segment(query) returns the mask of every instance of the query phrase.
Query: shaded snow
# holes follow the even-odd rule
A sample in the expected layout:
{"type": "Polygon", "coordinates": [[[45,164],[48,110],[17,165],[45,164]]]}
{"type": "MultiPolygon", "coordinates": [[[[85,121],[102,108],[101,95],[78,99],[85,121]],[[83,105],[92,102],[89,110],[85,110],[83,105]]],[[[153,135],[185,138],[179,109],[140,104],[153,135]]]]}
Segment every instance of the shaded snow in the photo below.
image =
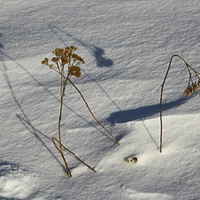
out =
{"type": "Polygon", "coordinates": [[[30,173],[29,173],[25,170],[20,169],[17,165],[11,163],[1,162],[0,165],[0,188],[1,196],[4,197],[10,198],[14,197],[15,198],[24,199],[30,196],[34,191],[34,189],[36,185],[36,180],[34,176],[30,173]]]}
{"type": "Polygon", "coordinates": [[[130,199],[139,200],[200,200],[199,185],[200,180],[199,153],[200,128],[199,123],[199,99],[197,94],[190,97],[183,97],[182,95],[188,81],[187,71],[180,60],[175,59],[166,83],[163,106],[164,110],[163,153],[159,154],[159,88],[167,68],[170,57],[174,54],[180,54],[199,72],[200,14],[197,0],[188,1],[184,0],[168,1],[154,0],[150,2],[145,0],[123,1],[114,0],[108,1],[104,0],[87,2],[80,0],[72,2],[60,0],[26,1],[22,0],[15,2],[8,0],[1,2],[0,20],[1,24],[0,35],[0,109],[1,113],[0,124],[0,199],[61,200],[71,199],[82,200],[99,200],[103,199],[114,200],[126,200],[130,199]],[[73,177],[69,179],[63,168],[63,163],[51,141],[51,136],[56,136],[59,107],[59,77],[51,70],[39,63],[45,58],[52,56],[51,51],[58,47],[73,45],[78,47],[78,52],[87,63],[83,68],[83,76],[79,79],[72,79],[83,93],[96,117],[114,134],[121,144],[117,147],[107,134],[95,122],[88,112],[80,97],[71,85],[67,86],[62,129],[64,144],[85,162],[96,169],[94,173],[69,154],[65,154],[71,168],[73,177]],[[125,163],[124,158],[134,156],[138,158],[138,163],[125,163]]]}

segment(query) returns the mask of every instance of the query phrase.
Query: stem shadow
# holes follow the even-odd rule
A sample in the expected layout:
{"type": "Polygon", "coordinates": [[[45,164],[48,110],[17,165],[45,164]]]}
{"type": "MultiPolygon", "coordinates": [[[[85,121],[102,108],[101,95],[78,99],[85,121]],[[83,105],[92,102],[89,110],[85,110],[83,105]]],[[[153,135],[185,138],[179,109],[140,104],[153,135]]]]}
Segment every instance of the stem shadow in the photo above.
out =
{"type": "MultiPolygon", "coordinates": [[[[128,110],[124,110],[112,113],[107,119],[112,125],[115,125],[117,123],[126,123],[132,121],[142,120],[143,125],[147,132],[149,136],[155,145],[158,150],[159,148],[159,147],[157,143],[148,129],[143,120],[153,116],[154,115],[158,114],[160,111],[160,104],[154,104],[156,105],[151,105],[133,109],[128,110]]],[[[183,97],[168,103],[164,103],[163,106],[163,111],[166,110],[168,110],[179,106],[183,104],[188,101],[189,98],[192,98],[190,97],[183,97]]]]}
{"type": "Polygon", "coordinates": [[[53,153],[45,143],[39,135],[41,135],[49,139],[50,139],[49,137],[44,134],[34,127],[28,118],[27,114],[25,112],[17,99],[11,83],[10,80],[9,76],[7,72],[7,68],[5,64],[2,55],[0,58],[2,65],[2,69],[1,67],[2,73],[3,75],[9,88],[13,99],[17,106],[20,110],[22,114],[22,116],[16,114],[16,116],[20,121],[26,128],[28,130],[38,139],[47,150],[60,165],[62,166],[62,165],[55,155],[53,153]]]}
{"type": "MultiPolygon", "coordinates": [[[[4,47],[4,46],[0,41],[0,49],[3,49],[4,47]]],[[[0,37],[4,37],[3,36],[0,32],[0,37]]]]}
{"type": "MultiPolygon", "coordinates": [[[[53,96],[59,103],[60,101],[60,99],[55,95],[46,87],[39,81],[24,67],[18,62],[8,55],[1,51],[0,52],[0,60],[4,66],[4,70],[6,70],[6,66],[3,64],[4,62],[3,56],[7,57],[9,59],[15,63],[16,64],[29,75],[31,79],[32,79],[40,86],[48,93],[49,93],[49,95],[53,96]]],[[[69,107],[65,104],[63,104],[67,109],[73,113],[78,117],[84,121],[88,124],[92,126],[97,129],[97,130],[101,132],[95,125],[80,115],[71,108],[69,107]]],[[[7,82],[9,87],[12,88],[9,85],[11,84],[7,82]]]]}

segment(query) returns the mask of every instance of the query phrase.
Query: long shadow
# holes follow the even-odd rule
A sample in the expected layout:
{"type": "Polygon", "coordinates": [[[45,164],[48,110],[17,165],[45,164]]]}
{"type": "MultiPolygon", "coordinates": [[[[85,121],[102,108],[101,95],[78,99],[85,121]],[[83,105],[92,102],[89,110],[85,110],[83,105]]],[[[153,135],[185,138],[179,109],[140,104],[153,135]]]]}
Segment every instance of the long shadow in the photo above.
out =
{"type": "MultiPolygon", "coordinates": [[[[60,99],[56,96],[47,88],[39,81],[31,74],[30,73],[27,69],[23,67],[20,63],[15,60],[8,55],[1,51],[0,52],[1,57],[4,56],[5,56],[11,60],[16,64],[30,76],[36,83],[40,86],[48,93],[49,93],[49,95],[53,96],[59,103],[60,101],[60,99]]],[[[82,120],[96,128],[93,124],[83,117],[76,112],[72,109],[73,108],[68,107],[65,103],[64,106],[78,117],[82,119],[82,120]]],[[[2,61],[2,58],[1,59],[2,61]]],[[[98,128],[97,129],[98,131],[98,128]]]]}
{"type": "MultiPolygon", "coordinates": [[[[115,125],[117,123],[124,123],[137,120],[142,120],[142,123],[148,134],[150,138],[155,145],[158,150],[159,148],[159,147],[157,143],[145,124],[145,123],[143,120],[148,118],[159,113],[160,111],[160,104],[153,104],[155,105],[146,106],[138,108],[127,110],[115,112],[110,115],[107,119],[112,125],[115,125]]],[[[183,97],[168,103],[164,103],[163,106],[163,111],[171,109],[179,106],[185,103],[190,97],[183,97]]]]}
{"type": "MultiPolygon", "coordinates": [[[[112,113],[107,119],[113,126],[116,123],[124,123],[137,120],[142,120],[152,116],[158,113],[159,113],[160,105],[158,104],[153,104],[155,105],[151,105],[133,109],[120,111],[112,113]]],[[[164,103],[163,106],[163,111],[171,109],[179,106],[185,103],[190,97],[183,97],[168,103],[164,103]]]]}
{"type": "Polygon", "coordinates": [[[50,140],[51,139],[44,134],[38,130],[32,125],[30,119],[29,121],[28,117],[22,107],[17,99],[11,83],[7,72],[7,69],[4,63],[3,57],[0,54],[0,58],[2,65],[2,73],[6,81],[12,95],[13,99],[20,110],[22,114],[22,116],[16,114],[16,116],[25,127],[38,139],[47,150],[58,163],[65,169],[63,165],[61,163],[49,148],[41,138],[39,135],[42,135],[50,140]]]}
{"type": "MultiPolygon", "coordinates": [[[[0,41],[0,49],[3,49],[4,47],[4,46],[0,41]]],[[[3,36],[0,32],[0,37],[4,37],[3,36]]]]}
{"type": "MultiPolygon", "coordinates": [[[[12,96],[15,97],[14,92],[12,88],[11,84],[9,80],[8,75],[9,74],[5,73],[6,71],[6,67],[3,63],[4,63],[4,59],[3,58],[4,56],[8,58],[16,64],[29,75],[32,79],[48,93],[52,96],[59,102],[60,102],[60,99],[56,96],[49,90],[40,82],[25,68],[19,63],[11,57],[0,50],[0,59],[2,63],[3,65],[2,71],[9,87],[11,90],[12,96]]],[[[70,111],[76,115],[76,116],[84,121],[88,124],[93,127],[99,132],[105,136],[110,139],[107,134],[102,131],[102,130],[86,119],[80,115],[71,108],[69,107],[64,103],[63,105],[70,111]]],[[[28,121],[25,117],[25,121],[28,122],[29,120],[28,121]]],[[[20,104],[18,103],[18,107],[20,107],[20,104]]],[[[29,121],[29,125],[30,127],[30,123],[29,121]]],[[[15,101],[18,102],[17,100],[15,101]]]]}
{"type": "Polygon", "coordinates": [[[49,24],[49,27],[52,31],[65,46],[69,46],[65,42],[60,35],[62,33],[63,33],[68,37],[70,37],[75,41],[84,47],[95,57],[96,65],[98,67],[109,67],[113,66],[113,61],[110,59],[105,57],[105,51],[101,48],[94,45],[88,44],[66,32],[62,30],[58,27],[52,24],[49,24]]]}
{"type": "Polygon", "coordinates": [[[144,121],[142,121],[142,123],[151,140],[152,140],[157,149],[159,149],[159,146],[150,132],[144,121]]]}
{"type": "MultiPolygon", "coordinates": [[[[52,31],[64,45],[67,45],[60,35],[59,33],[62,33],[69,37],[70,37],[81,45],[83,46],[90,52],[92,51],[96,59],[97,66],[102,66],[102,63],[107,66],[107,65],[111,66],[111,63],[113,66],[113,61],[112,64],[110,59],[106,59],[102,56],[104,53],[105,52],[101,49],[97,47],[87,44],[81,40],[76,38],[70,34],[62,30],[58,27],[54,25],[50,24],[49,26],[52,31]]],[[[122,111],[119,106],[115,103],[107,92],[103,89],[101,85],[88,74],[83,70],[85,75],[89,77],[89,79],[96,83],[97,85],[110,100],[116,107],[119,111],[115,113],[111,114],[111,115],[108,119],[109,122],[111,122],[111,124],[114,124],[116,119],[118,119],[121,115],[125,114],[126,116],[127,112],[127,111],[122,111]]],[[[158,149],[160,149],[159,148],[151,134],[148,130],[145,124],[143,123],[144,126],[147,131],[148,134],[158,149]]],[[[119,142],[125,134],[121,134],[116,137],[119,142]]],[[[132,112],[130,111],[129,111],[128,112],[132,112]]],[[[123,116],[122,118],[124,118],[123,116]]]]}

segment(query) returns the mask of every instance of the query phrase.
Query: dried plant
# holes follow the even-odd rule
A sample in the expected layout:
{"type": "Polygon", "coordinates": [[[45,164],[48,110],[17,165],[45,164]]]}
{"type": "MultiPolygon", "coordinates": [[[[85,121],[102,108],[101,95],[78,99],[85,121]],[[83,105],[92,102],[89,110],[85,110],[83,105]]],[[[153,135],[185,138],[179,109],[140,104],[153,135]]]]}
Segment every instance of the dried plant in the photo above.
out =
{"type": "Polygon", "coordinates": [[[180,59],[185,63],[188,73],[189,77],[188,84],[184,92],[183,93],[184,96],[189,96],[196,92],[200,87],[200,73],[193,68],[188,64],[184,58],[179,55],[173,55],[170,60],[165,76],[161,86],[160,101],[160,152],[162,152],[163,138],[163,128],[162,111],[162,103],[164,87],[169,71],[171,68],[172,61],[174,57],[178,57],[180,59]]]}
{"type": "Polygon", "coordinates": [[[130,156],[125,158],[124,157],[124,161],[127,163],[138,163],[138,158],[134,156],[130,156]]]}
{"type": "Polygon", "coordinates": [[[65,91],[67,83],[69,81],[72,85],[80,95],[86,106],[88,110],[98,124],[111,136],[115,143],[119,144],[115,137],[112,134],[108,129],[103,126],[95,116],[91,110],[88,104],[80,90],[76,86],[70,78],[74,76],[80,79],[81,75],[81,69],[80,65],[85,63],[85,62],[82,57],[74,53],[77,49],[77,47],[71,46],[68,47],[64,48],[57,48],[52,52],[54,56],[51,60],[51,64],[49,59],[45,58],[41,63],[48,66],[48,67],[52,69],[59,74],[60,74],[60,87],[60,110],[58,124],[58,139],[52,136],[52,140],[54,145],[61,155],[62,158],[65,164],[68,176],[71,177],[72,175],[69,167],[63,152],[63,149],[67,151],[93,171],[95,172],[95,170],[91,167],[85,163],[79,158],[71,151],[64,146],[62,142],[61,125],[63,110],[63,103],[65,95],[65,91]]]}

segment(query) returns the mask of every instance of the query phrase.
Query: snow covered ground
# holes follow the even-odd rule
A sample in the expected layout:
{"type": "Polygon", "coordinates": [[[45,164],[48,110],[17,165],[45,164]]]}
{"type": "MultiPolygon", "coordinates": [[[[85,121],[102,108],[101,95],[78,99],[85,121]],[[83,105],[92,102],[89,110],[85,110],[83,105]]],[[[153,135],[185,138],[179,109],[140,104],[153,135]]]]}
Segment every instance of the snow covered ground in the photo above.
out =
{"type": "Polygon", "coordinates": [[[180,59],[174,59],[164,92],[164,112],[163,153],[159,153],[159,89],[165,74],[170,58],[174,54],[181,54],[196,70],[200,71],[200,35],[200,5],[198,0],[123,0],[94,0],[90,1],[78,0],[74,1],[54,0],[16,0],[1,1],[0,24],[0,89],[1,93],[0,104],[1,117],[0,122],[0,199],[13,200],[124,200],[200,200],[200,155],[199,151],[200,131],[199,119],[200,115],[199,99],[197,94],[187,97],[183,97],[183,92],[187,85],[187,70],[180,59]],[[83,160],[94,168],[98,172],[94,173],[69,154],[65,153],[74,177],[68,178],[63,168],[63,162],[51,141],[51,136],[57,136],[57,125],[59,110],[59,76],[47,67],[41,65],[41,61],[46,57],[52,56],[51,52],[57,47],[61,48],[72,45],[78,46],[78,54],[82,56],[87,63],[83,67],[83,76],[79,79],[73,79],[75,83],[83,93],[96,117],[110,130],[120,142],[119,146],[115,145],[108,135],[93,119],[78,94],[71,85],[67,86],[62,127],[64,144],[83,160]],[[138,157],[138,163],[125,163],[124,158],[134,156],[138,157]]]}

